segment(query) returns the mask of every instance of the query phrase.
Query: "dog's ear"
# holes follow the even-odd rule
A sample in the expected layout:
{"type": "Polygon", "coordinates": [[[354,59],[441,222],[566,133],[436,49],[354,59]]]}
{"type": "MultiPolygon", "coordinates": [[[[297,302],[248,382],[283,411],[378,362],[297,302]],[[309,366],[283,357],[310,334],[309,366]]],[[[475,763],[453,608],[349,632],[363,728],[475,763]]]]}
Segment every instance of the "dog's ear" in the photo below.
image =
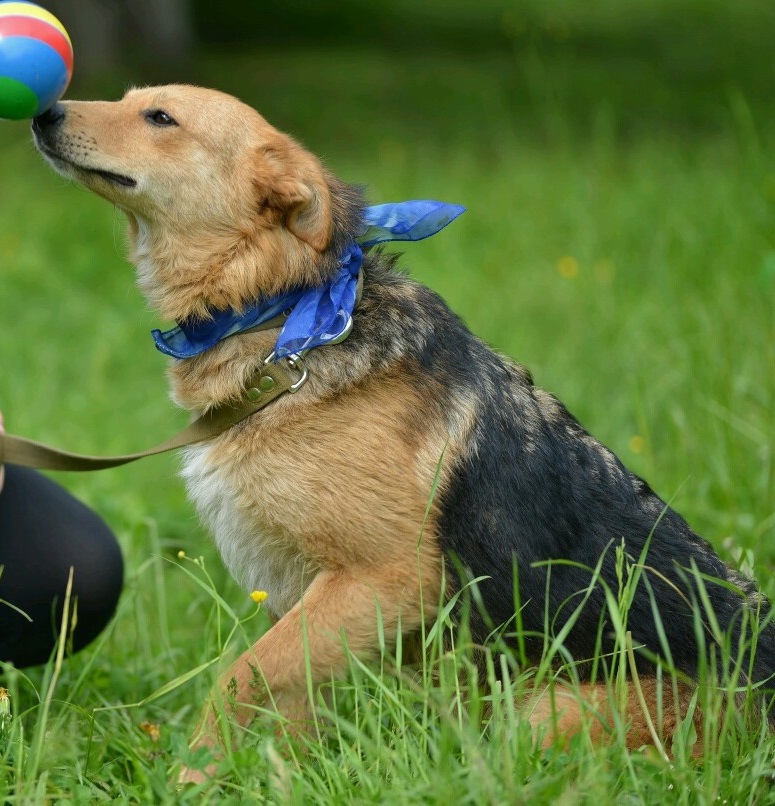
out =
{"type": "Polygon", "coordinates": [[[283,225],[295,236],[320,253],[329,245],[333,226],[331,210],[331,195],[322,167],[316,158],[288,138],[282,136],[260,149],[259,173],[257,185],[264,204],[283,213],[283,225]]]}

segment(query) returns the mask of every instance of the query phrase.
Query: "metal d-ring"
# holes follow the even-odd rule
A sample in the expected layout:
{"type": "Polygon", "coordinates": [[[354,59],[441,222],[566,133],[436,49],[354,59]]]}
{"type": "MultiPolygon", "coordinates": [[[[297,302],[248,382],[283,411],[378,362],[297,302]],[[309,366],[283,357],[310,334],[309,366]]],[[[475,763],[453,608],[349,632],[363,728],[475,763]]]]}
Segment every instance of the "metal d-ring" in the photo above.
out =
{"type": "Polygon", "coordinates": [[[292,354],[286,357],[286,363],[294,369],[301,373],[301,377],[295,383],[290,386],[288,391],[291,393],[295,393],[307,380],[309,376],[309,372],[300,354],[292,354]]]}
{"type": "MultiPolygon", "coordinates": [[[[293,353],[283,358],[287,365],[301,374],[298,380],[293,383],[287,390],[291,393],[296,393],[301,387],[308,379],[309,375],[309,371],[304,362],[301,355],[297,353],[293,353]]],[[[274,362],[277,354],[273,350],[264,361],[264,366],[274,362]]]]}

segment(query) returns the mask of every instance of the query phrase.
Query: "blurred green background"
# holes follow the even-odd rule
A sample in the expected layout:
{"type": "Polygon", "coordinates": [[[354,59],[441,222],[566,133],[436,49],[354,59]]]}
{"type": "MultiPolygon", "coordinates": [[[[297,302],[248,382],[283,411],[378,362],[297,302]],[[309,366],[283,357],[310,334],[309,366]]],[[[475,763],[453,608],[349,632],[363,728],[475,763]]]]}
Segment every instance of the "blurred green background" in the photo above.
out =
{"type": "MultiPolygon", "coordinates": [[[[558,395],[583,422],[716,543],[754,548],[765,565],[775,558],[775,474],[772,448],[775,429],[775,136],[775,4],[769,0],[597,0],[496,0],[429,2],[226,2],[58,0],[50,2],[74,38],[77,70],[68,97],[118,98],[133,83],[182,81],[212,85],[239,96],[317,153],[345,180],[366,185],[372,202],[432,196],[468,206],[467,215],[437,238],[408,248],[403,267],[444,295],[477,334],[532,369],[539,384],[558,395]]],[[[162,359],[149,344],[148,329],[160,324],[133,288],[132,271],[124,259],[121,215],[53,175],[34,152],[24,123],[1,122],[0,127],[0,402],[12,430],[74,449],[102,452],[136,449],[166,435],[186,418],[167,402],[162,359]]],[[[207,545],[173,475],[177,460],[169,457],[91,477],[59,476],[127,535],[151,518],[169,545],[207,545]]]]}
{"type": "MultiPolygon", "coordinates": [[[[509,111],[525,133],[560,133],[533,129],[535,113],[572,113],[574,129],[590,131],[604,116],[617,131],[631,134],[657,127],[709,130],[744,114],[741,105],[768,114],[775,97],[772,33],[775,28],[775,4],[768,0],[600,0],[590,3],[570,0],[431,0],[377,4],[365,0],[257,2],[241,0],[214,3],[203,0],[50,0],[48,6],[60,14],[75,40],[78,68],[73,86],[76,95],[84,82],[99,74],[119,91],[124,85],[148,78],[165,81],[211,78],[211,55],[236,57],[229,74],[217,76],[236,90],[257,92],[296,73],[298,58],[307,70],[306,83],[322,109],[334,99],[314,92],[315,87],[330,90],[330,79],[317,73],[315,56],[322,52],[337,56],[341,71],[337,95],[368,81],[388,112],[410,113],[405,99],[424,94],[423,118],[456,123],[462,111],[448,93],[456,87],[469,98],[466,117],[475,124],[477,118],[488,117],[488,104],[498,92],[506,92],[509,111]],[[352,66],[365,53],[381,57],[379,79],[352,66]],[[283,56],[281,65],[263,57],[273,54],[283,56]],[[451,63],[442,71],[437,60],[451,63]]],[[[290,98],[287,103],[296,107],[309,98],[290,98]]]]}

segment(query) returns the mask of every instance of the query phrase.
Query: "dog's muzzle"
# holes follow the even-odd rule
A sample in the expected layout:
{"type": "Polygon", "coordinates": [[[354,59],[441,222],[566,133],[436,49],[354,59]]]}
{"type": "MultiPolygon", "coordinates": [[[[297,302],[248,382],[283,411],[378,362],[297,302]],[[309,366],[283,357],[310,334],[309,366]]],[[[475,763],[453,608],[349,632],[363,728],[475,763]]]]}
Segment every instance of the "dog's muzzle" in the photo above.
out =
{"type": "Polygon", "coordinates": [[[82,175],[86,174],[99,177],[108,183],[131,189],[137,187],[137,181],[132,177],[99,167],[83,164],[79,161],[75,161],[69,153],[68,142],[69,138],[62,133],[62,125],[66,118],[67,114],[65,107],[60,104],[55,104],[52,108],[33,119],[31,127],[36,144],[41,153],[50,160],[56,169],[69,175],[74,170],[82,175]]]}

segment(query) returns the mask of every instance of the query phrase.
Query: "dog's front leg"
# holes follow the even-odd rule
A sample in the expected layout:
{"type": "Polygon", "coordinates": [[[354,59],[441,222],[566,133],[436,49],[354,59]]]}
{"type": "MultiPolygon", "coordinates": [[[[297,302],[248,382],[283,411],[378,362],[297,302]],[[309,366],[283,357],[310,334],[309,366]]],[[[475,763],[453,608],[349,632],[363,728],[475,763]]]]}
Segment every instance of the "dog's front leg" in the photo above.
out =
{"type": "MultiPolygon", "coordinates": [[[[361,658],[374,654],[379,647],[378,612],[386,641],[395,640],[400,622],[402,631],[408,633],[417,630],[424,616],[432,616],[438,603],[439,590],[433,574],[427,575],[425,589],[420,581],[416,564],[411,561],[373,568],[344,569],[320,572],[295,607],[279,620],[253,647],[242,654],[221,677],[192,742],[192,749],[204,746],[216,749],[223,744],[217,718],[218,712],[225,713],[239,725],[247,725],[255,714],[255,708],[273,702],[280,714],[297,723],[308,716],[308,682],[314,688],[334,676],[341,676],[347,669],[344,635],[348,649],[361,658]]],[[[201,782],[206,778],[200,771],[184,769],[178,779],[182,782],[201,782]]],[[[207,769],[205,775],[211,775],[215,769],[207,769]]]]}

